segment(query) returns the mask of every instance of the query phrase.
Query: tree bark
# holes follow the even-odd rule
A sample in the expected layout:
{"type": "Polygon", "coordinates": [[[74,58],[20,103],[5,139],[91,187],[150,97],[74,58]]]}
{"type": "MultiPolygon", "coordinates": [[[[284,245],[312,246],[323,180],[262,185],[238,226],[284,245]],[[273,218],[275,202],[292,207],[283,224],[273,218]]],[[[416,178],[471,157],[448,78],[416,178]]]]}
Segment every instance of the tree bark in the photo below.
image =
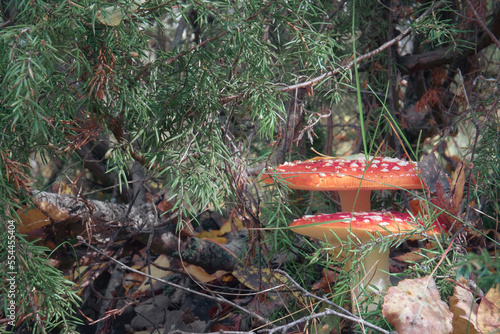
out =
{"type": "Polygon", "coordinates": [[[246,246],[247,230],[243,230],[238,233],[231,232],[226,236],[230,243],[222,245],[207,239],[200,239],[190,235],[178,235],[173,233],[176,227],[171,225],[168,215],[164,215],[151,203],[147,203],[130,208],[128,215],[129,205],[104,202],[95,200],[89,200],[71,195],[62,195],[46,192],[37,192],[33,199],[38,208],[56,224],[66,222],[79,223],[83,227],[87,222],[91,222],[93,240],[108,240],[110,233],[116,237],[120,234],[115,240],[132,238],[145,244],[151,242],[150,247],[151,251],[164,254],[181,259],[187,263],[199,266],[209,273],[213,273],[218,270],[232,271],[238,260],[238,256],[246,246]]]}

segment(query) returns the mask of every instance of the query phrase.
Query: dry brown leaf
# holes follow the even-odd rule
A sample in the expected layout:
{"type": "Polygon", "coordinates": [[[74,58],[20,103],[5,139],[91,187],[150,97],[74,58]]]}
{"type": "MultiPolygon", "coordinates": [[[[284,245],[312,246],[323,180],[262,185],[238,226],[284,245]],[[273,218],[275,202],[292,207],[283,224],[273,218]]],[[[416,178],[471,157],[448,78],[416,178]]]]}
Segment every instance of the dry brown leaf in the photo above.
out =
{"type": "Polygon", "coordinates": [[[435,282],[431,276],[427,276],[422,278],[402,280],[396,287],[389,288],[385,297],[382,313],[397,332],[408,334],[445,334],[452,333],[452,320],[453,316],[448,307],[441,299],[435,282]]]}
{"type": "Polygon", "coordinates": [[[38,203],[39,209],[30,209],[26,211],[18,210],[17,213],[21,221],[21,225],[18,226],[19,232],[23,234],[27,234],[32,231],[50,224],[52,219],[56,222],[65,221],[70,215],[65,211],[60,209],[56,206],[48,202],[43,201],[38,203]]]}
{"type": "Polygon", "coordinates": [[[76,280],[79,282],[79,286],[80,292],[86,287],[94,282],[95,276],[96,278],[96,273],[101,271],[108,263],[103,262],[101,263],[97,263],[90,266],[82,265],[74,269],[70,277],[71,280],[76,280]]]}
{"type": "Polygon", "coordinates": [[[196,237],[200,239],[208,239],[213,241],[219,244],[227,244],[227,239],[224,237],[220,237],[220,230],[212,230],[210,231],[203,231],[197,234],[196,237]]]}
{"type": "Polygon", "coordinates": [[[27,211],[18,210],[17,213],[21,221],[18,227],[18,231],[23,234],[27,234],[32,231],[50,224],[50,219],[39,210],[37,209],[31,209],[27,211]]]}
{"type": "Polygon", "coordinates": [[[483,299],[482,299],[478,309],[477,321],[479,329],[484,333],[491,333],[493,332],[498,333],[500,329],[500,286],[497,284],[491,288],[483,299]]]}
{"type": "Polygon", "coordinates": [[[227,238],[223,237],[222,236],[232,231],[234,227],[238,232],[244,227],[242,221],[234,216],[231,220],[226,220],[219,230],[202,231],[195,236],[200,239],[209,239],[219,244],[227,244],[227,238]]]}
{"type": "Polygon", "coordinates": [[[267,268],[258,268],[251,266],[237,265],[233,271],[233,275],[242,283],[253,290],[257,291],[261,291],[267,289],[273,288],[283,284],[287,284],[288,280],[284,275],[274,272],[267,268]]]}
{"type": "MultiPolygon", "coordinates": [[[[148,268],[144,267],[142,271],[146,272],[155,277],[162,278],[173,273],[170,271],[166,270],[162,268],[170,268],[170,261],[166,255],[161,254],[153,263],[150,267],[151,272],[147,272],[148,268]]],[[[146,291],[151,288],[149,284],[146,284],[150,281],[144,278],[143,277],[144,281],[138,289],[138,291],[146,291]]]]}
{"type": "Polygon", "coordinates": [[[48,202],[43,201],[38,203],[38,206],[42,212],[55,221],[58,222],[66,220],[69,216],[69,214],[64,210],[62,210],[56,206],[48,202]]]}
{"type": "MultiPolygon", "coordinates": [[[[404,262],[417,262],[426,258],[422,255],[422,251],[421,249],[417,249],[417,250],[405,253],[398,256],[394,256],[393,259],[397,261],[404,262]]],[[[427,252],[426,255],[429,258],[433,258],[436,254],[427,252]]]]}
{"type": "Polygon", "coordinates": [[[144,276],[135,272],[129,272],[127,273],[126,273],[122,284],[125,290],[125,295],[129,295],[130,291],[135,291],[134,287],[138,287],[141,286],[143,281],[144,281],[144,276]]]}
{"type": "Polygon", "coordinates": [[[202,268],[195,265],[188,265],[184,268],[190,275],[194,277],[199,281],[203,283],[208,283],[216,280],[227,274],[227,271],[219,270],[217,271],[213,274],[209,274],[204,270],[202,268]]]}
{"type": "Polygon", "coordinates": [[[480,333],[477,326],[477,305],[474,301],[473,293],[461,286],[467,286],[467,280],[462,277],[458,282],[454,289],[454,294],[449,298],[450,310],[453,314],[453,334],[476,334],[480,333]]]}
{"type": "Polygon", "coordinates": [[[436,157],[435,153],[431,153],[422,157],[422,158],[418,165],[421,171],[421,176],[427,188],[434,194],[437,190],[437,184],[440,184],[445,193],[449,193],[450,189],[450,184],[447,176],[441,165],[436,157]]]}
{"type": "Polygon", "coordinates": [[[321,280],[314,283],[312,287],[313,290],[321,290],[326,293],[328,293],[332,291],[332,286],[333,284],[337,279],[338,274],[334,271],[332,270],[325,270],[325,268],[322,272],[322,276],[321,280]]]}
{"type": "Polygon", "coordinates": [[[225,221],[219,231],[221,236],[232,231],[232,226],[233,224],[237,231],[239,231],[244,228],[242,221],[239,219],[235,217],[232,217],[234,218],[226,221],[225,221]]]}

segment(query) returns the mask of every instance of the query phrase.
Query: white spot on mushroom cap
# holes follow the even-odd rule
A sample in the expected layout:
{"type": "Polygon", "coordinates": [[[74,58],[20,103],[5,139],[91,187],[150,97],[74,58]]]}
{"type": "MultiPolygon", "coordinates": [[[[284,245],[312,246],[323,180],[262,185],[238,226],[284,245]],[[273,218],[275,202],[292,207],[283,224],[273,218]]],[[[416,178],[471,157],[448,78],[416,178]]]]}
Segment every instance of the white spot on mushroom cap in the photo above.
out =
{"type": "Polygon", "coordinates": [[[386,168],[385,168],[380,171],[384,172],[388,172],[390,171],[386,168]]]}
{"type": "Polygon", "coordinates": [[[394,170],[399,170],[401,169],[397,166],[395,166],[391,169],[394,170]]]}
{"type": "Polygon", "coordinates": [[[322,177],[326,177],[326,174],[324,173],[319,173],[319,176],[322,177]]]}
{"type": "Polygon", "coordinates": [[[373,220],[380,221],[384,219],[382,216],[378,215],[369,215],[365,216],[365,218],[373,220]]]}

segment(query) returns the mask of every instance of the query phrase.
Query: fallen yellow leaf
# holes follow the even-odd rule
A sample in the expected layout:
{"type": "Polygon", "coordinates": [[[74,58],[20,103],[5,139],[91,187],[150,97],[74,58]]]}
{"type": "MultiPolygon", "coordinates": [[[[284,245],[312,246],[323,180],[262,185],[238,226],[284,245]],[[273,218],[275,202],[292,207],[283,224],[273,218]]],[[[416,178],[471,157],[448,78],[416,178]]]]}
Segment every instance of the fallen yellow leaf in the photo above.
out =
{"type": "Polygon", "coordinates": [[[449,298],[450,310],[453,314],[453,334],[478,334],[479,332],[477,325],[477,305],[474,301],[474,295],[469,291],[461,286],[467,286],[467,280],[463,277],[457,282],[460,284],[455,286],[453,295],[449,298]]]}
{"type": "Polygon", "coordinates": [[[484,333],[498,333],[500,328],[500,294],[499,285],[497,284],[491,288],[486,295],[481,301],[478,310],[477,320],[479,329],[484,333]]]}

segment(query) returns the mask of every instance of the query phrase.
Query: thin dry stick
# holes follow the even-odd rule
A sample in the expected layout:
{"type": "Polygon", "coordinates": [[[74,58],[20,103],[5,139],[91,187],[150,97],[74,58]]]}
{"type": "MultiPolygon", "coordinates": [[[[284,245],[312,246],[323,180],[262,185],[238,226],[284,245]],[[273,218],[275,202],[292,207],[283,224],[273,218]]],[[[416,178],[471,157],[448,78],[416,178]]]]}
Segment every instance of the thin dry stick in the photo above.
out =
{"type": "Polygon", "coordinates": [[[326,315],[333,315],[353,321],[364,325],[385,334],[389,334],[390,332],[370,323],[355,315],[338,305],[325,298],[320,297],[315,295],[311,293],[306,290],[295,281],[284,271],[277,269],[273,271],[283,275],[299,290],[306,296],[316,299],[329,305],[339,310],[339,312],[329,309],[323,312],[304,317],[295,321],[282,326],[277,327],[270,330],[263,330],[263,332],[273,333],[278,332],[285,332],[292,327],[300,323],[308,321],[315,318],[322,317],[326,315]]]}
{"type": "MultiPolygon", "coordinates": [[[[338,73],[351,67],[355,64],[359,63],[364,60],[372,57],[400,41],[407,35],[412,31],[412,27],[408,27],[399,35],[391,40],[388,41],[378,48],[359,57],[358,56],[355,63],[354,59],[347,64],[341,67],[319,76],[308,81],[278,89],[278,91],[285,92],[314,85],[328,77],[332,76],[338,73]]],[[[438,3],[431,7],[426,10],[415,22],[418,23],[431,12],[445,2],[440,0],[438,3]]]]}
{"type": "MultiPolygon", "coordinates": [[[[364,60],[370,58],[374,56],[402,40],[407,35],[412,31],[412,27],[407,27],[401,34],[394,38],[388,41],[378,48],[359,57],[358,56],[355,63],[354,59],[347,64],[338,68],[307,81],[277,89],[277,91],[286,92],[312,86],[320,82],[326,78],[333,76],[338,73],[351,67],[355,64],[359,63],[364,60]]],[[[433,6],[427,9],[415,22],[417,23],[419,22],[435,9],[441,6],[445,1],[443,0],[437,3],[433,6]]],[[[242,92],[234,95],[228,96],[220,99],[218,103],[225,104],[229,102],[234,99],[244,96],[242,92]]]]}
{"type": "Polygon", "coordinates": [[[230,305],[247,314],[264,324],[274,327],[269,320],[264,318],[259,315],[244,308],[224,298],[215,296],[208,295],[195,290],[190,289],[185,287],[162,279],[148,274],[135,269],[130,267],[118,260],[106,254],[100,250],[88,243],[81,236],[77,236],[78,241],[102,255],[106,257],[121,266],[122,268],[141,275],[149,278],[178,289],[206,298],[214,300],[221,303],[225,303],[230,305]]]}

